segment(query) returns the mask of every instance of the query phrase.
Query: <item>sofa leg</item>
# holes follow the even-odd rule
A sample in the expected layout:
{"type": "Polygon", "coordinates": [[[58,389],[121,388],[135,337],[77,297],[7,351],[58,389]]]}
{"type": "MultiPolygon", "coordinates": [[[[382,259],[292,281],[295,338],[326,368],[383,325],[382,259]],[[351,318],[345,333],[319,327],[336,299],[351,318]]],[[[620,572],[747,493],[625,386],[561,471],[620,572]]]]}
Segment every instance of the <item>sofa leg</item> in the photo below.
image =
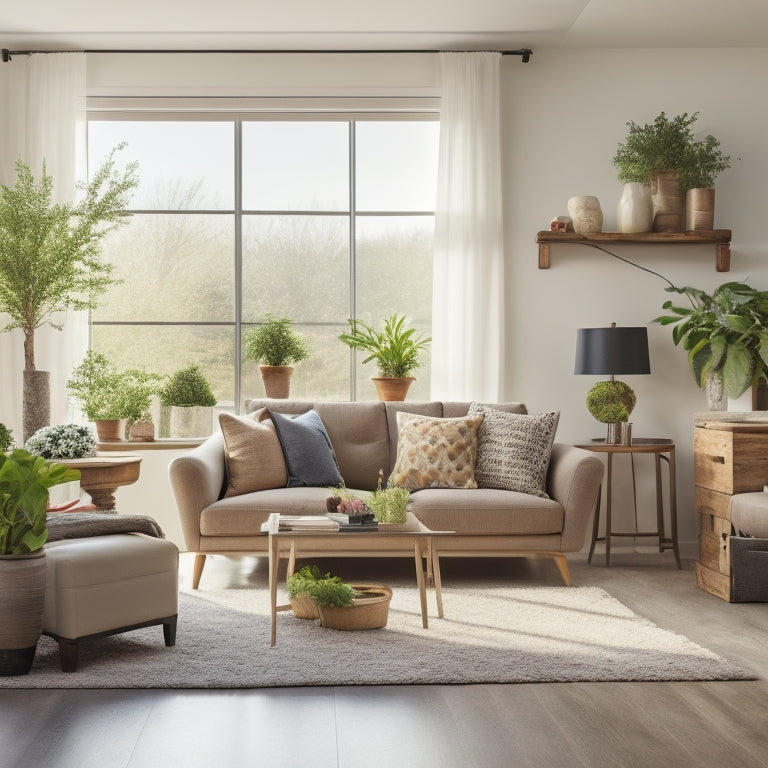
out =
{"type": "Polygon", "coordinates": [[[167,647],[171,647],[175,645],[177,624],[177,615],[175,615],[162,622],[165,644],[167,647]]]}
{"type": "Polygon", "coordinates": [[[552,556],[566,586],[571,586],[569,570],[567,561],[567,557],[563,554],[557,554],[552,556]]]}
{"type": "Polygon", "coordinates": [[[192,582],[192,589],[198,589],[199,584],[206,560],[206,554],[196,553],[193,567],[192,582]]]}
{"type": "Polygon", "coordinates": [[[60,664],[62,672],[75,672],[77,667],[79,654],[79,644],[77,639],[58,638],[58,642],[60,659],[60,664]]]}

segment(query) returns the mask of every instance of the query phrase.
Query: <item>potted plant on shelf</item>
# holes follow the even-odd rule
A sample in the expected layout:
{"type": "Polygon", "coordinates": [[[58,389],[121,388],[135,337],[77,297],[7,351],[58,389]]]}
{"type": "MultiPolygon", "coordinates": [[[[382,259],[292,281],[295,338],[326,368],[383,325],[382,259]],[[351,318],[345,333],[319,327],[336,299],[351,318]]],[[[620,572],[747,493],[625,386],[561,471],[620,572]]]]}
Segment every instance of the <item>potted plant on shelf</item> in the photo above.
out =
{"type": "Polygon", "coordinates": [[[428,350],[431,337],[416,335],[415,329],[405,327],[406,318],[396,313],[384,321],[384,330],[377,331],[359,319],[349,319],[350,331],[339,336],[341,341],[354,349],[360,349],[371,354],[362,360],[364,365],[375,360],[380,376],[372,377],[381,401],[403,401],[413,380],[411,372],[421,365],[419,353],[428,350]]]}
{"type": "MultiPolygon", "coordinates": [[[[681,183],[688,175],[697,158],[712,157],[720,143],[710,135],[700,142],[696,142],[691,128],[698,118],[698,111],[692,115],[685,113],[670,119],[662,111],[652,123],[641,126],[632,121],[628,122],[629,132],[624,142],[619,144],[612,162],[617,167],[619,181],[624,183],[637,182],[650,186],[653,203],[653,232],[679,232],[683,230],[683,216],[684,202],[681,183]]],[[[721,161],[730,159],[715,155],[721,161]]]]}
{"type": "Polygon", "coordinates": [[[692,287],[667,287],[666,291],[681,294],[688,298],[691,307],[677,307],[671,300],[664,302],[663,308],[673,313],[659,316],[653,321],[665,325],[672,325],[673,342],[687,351],[690,370],[698,386],[703,390],[710,379],[721,380],[728,397],[737,399],[748,390],[756,388],[760,381],[768,381],[768,291],[759,291],[745,283],[729,282],[717,287],[711,295],[692,287]]]}
{"type": "MultiPolygon", "coordinates": [[[[167,414],[160,419],[167,424],[167,431],[170,437],[183,438],[208,437],[213,431],[213,408],[217,401],[209,383],[197,364],[191,364],[174,372],[159,390],[160,404],[167,414]]],[[[165,432],[165,423],[162,428],[165,432]]]]}
{"type": "Polygon", "coordinates": [[[80,480],[80,471],[50,462],[21,448],[6,454],[0,453],[0,586],[0,676],[27,674],[31,667],[42,628],[46,571],[45,552],[43,548],[48,536],[46,514],[49,489],[55,485],[80,480]]]}
{"type": "Polygon", "coordinates": [[[267,398],[288,399],[290,392],[290,379],[294,370],[292,365],[309,358],[309,349],[306,340],[293,329],[291,319],[287,317],[278,318],[268,314],[263,324],[247,332],[244,339],[245,359],[263,363],[259,367],[267,398]]]}
{"type": "Polygon", "coordinates": [[[52,318],[54,313],[68,309],[91,309],[98,305],[97,299],[115,280],[112,276],[112,265],[102,260],[100,251],[101,241],[108,232],[125,221],[131,191],[138,183],[136,163],[128,164],[122,174],[116,170],[114,154],[125,145],[120,145],[113,150],[87,186],[79,203],[53,203],[53,179],[43,170],[39,179],[35,180],[29,166],[19,160],[16,164],[17,179],[13,189],[0,185],[0,314],[5,313],[10,319],[2,330],[22,329],[24,339],[23,410],[23,440],[50,421],[49,372],[37,370],[35,358],[35,330],[45,324],[59,329],[52,318]]]}
{"type": "Polygon", "coordinates": [[[702,141],[698,141],[689,146],[685,162],[681,174],[681,185],[686,191],[686,230],[712,230],[714,226],[715,191],[714,186],[715,180],[720,173],[730,167],[730,156],[724,156],[720,149],[720,143],[713,135],[708,135],[702,141]]]}

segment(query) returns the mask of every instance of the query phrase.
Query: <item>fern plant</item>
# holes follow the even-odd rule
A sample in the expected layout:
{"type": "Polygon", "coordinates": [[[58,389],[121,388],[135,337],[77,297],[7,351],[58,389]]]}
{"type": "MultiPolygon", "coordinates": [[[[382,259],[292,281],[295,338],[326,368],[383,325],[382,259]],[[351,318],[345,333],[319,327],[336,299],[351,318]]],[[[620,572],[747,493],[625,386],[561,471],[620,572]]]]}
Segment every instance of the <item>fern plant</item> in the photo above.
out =
{"type": "Polygon", "coordinates": [[[247,333],[244,339],[245,358],[271,366],[288,366],[309,358],[309,348],[306,340],[293,329],[291,319],[287,317],[278,318],[267,314],[265,323],[247,333]]]}

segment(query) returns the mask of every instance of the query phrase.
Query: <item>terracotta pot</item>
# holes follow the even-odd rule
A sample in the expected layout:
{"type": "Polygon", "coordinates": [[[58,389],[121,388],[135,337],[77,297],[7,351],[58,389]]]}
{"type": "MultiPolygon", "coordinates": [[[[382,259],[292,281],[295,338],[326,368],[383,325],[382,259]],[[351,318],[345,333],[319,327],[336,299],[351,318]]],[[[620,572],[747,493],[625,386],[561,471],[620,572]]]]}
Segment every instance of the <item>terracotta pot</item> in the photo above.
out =
{"type": "Polygon", "coordinates": [[[259,369],[265,389],[267,398],[274,399],[288,399],[290,392],[290,382],[292,374],[294,370],[292,366],[274,366],[260,365],[259,369]]]}
{"type": "Polygon", "coordinates": [[[402,378],[386,377],[373,377],[372,380],[377,390],[378,396],[380,401],[405,401],[407,392],[411,384],[416,378],[412,377],[402,378]]]}
{"type": "Polygon", "coordinates": [[[653,203],[654,216],[652,232],[683,232],[684,199],[680,183],[678,170],[656,172],[651,179],[651,192],[653,203]]]}
{"type": "Polygon", "coordinates": [[[50,376],[49,371],[23,370],[23,436],[25,441],[39,429],[50,424],[50,376]]]}
{"type": "Polygon", "coordinates": [[[32,665],[37,645],[42,629],[45,591],[46,569],[45,550],[25,555],[0,555],[0,676],[22,675],[28,673],[32,665]]]}
{"type": "Polygon", "coordinates": [[[102,442],[110,442],[122,440],[125,433],[125,419],[110,419],[98,420],[94,421],[98,438],[102,442]]]}
{"type": "Polygon", "coordinates": [[[392,593],[391,589],[385,585],[373,584],[349,584],[355,591],[362,593],[362,597],[355,598],[352,606],[342,607],[326,607],[318,606],[321,624],[325,628],[340,630],[356,630],[381,628],[386,626],[392,593]]]}
{"type": "Polygon", "coordinates": [[[709,188],[696,188],[687,190],[686,195],[686,230],[713,230],[714,224],[715,189],[711,187],[709,188]]]}

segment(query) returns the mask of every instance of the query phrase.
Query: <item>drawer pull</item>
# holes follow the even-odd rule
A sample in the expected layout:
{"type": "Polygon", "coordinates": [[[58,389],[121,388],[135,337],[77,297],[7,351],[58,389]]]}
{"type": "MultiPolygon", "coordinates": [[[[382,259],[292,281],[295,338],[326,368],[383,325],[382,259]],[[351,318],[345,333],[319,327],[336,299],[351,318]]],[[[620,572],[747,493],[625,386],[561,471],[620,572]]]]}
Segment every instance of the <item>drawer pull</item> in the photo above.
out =
{"type": "Polygon", "coordinates": [[[710,458],[714,463],[725,464],[725,457],[719,456],[714,456],[710,458]]]}

